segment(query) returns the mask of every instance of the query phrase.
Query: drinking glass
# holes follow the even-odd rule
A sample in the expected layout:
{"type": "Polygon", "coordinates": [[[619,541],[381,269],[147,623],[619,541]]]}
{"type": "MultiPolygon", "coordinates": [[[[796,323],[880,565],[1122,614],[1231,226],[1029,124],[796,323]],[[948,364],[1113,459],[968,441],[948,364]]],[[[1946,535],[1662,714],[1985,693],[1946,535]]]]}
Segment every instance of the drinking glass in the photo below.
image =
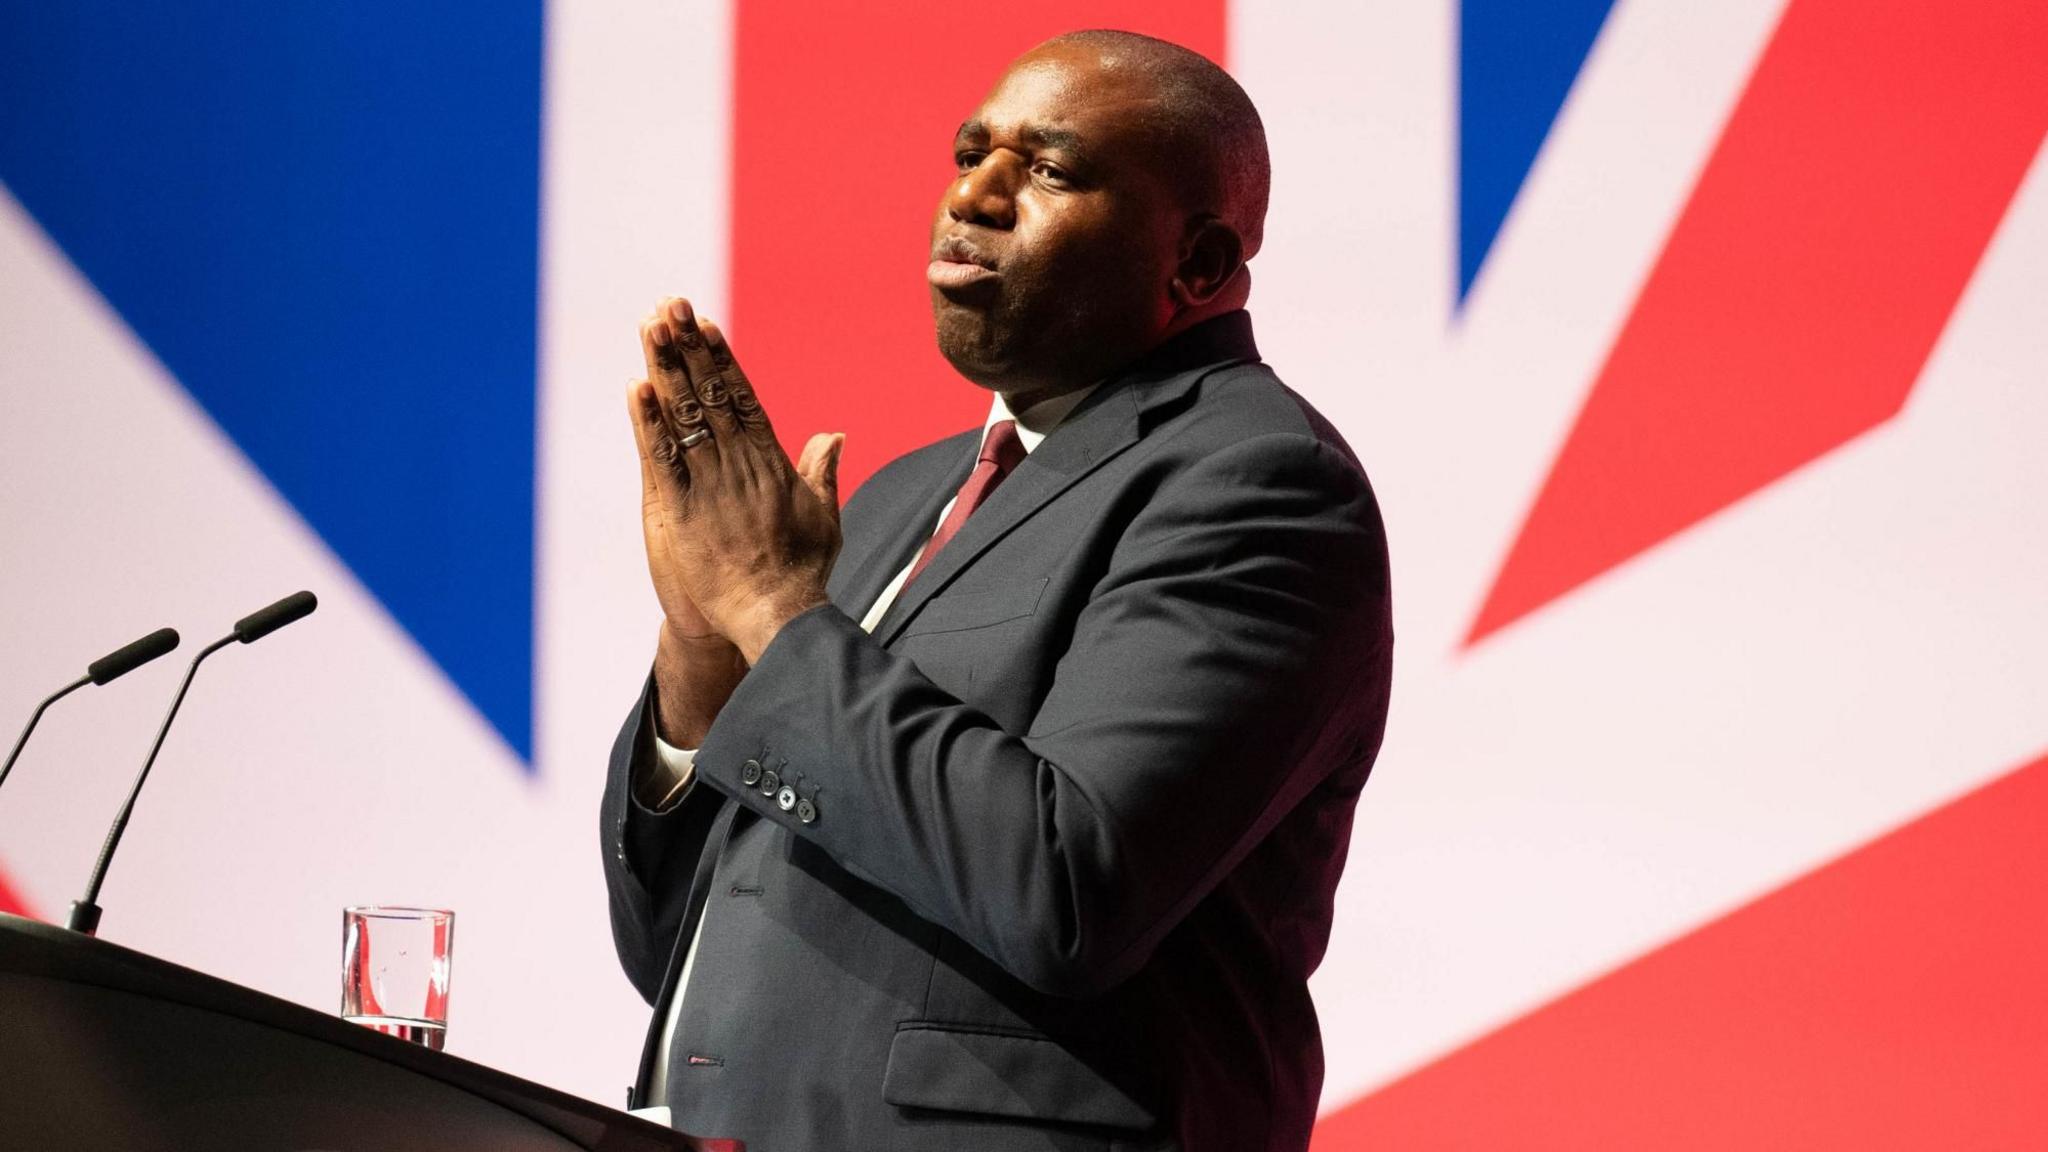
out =
{"type": "Polygon", "coordinates": [[[453,911],[389,906],[352,906],[344,909],[344,969],[341,1015],[345,1020],[437,1050],[443,1049],[446,1034],[454,915],[453,911]]]}

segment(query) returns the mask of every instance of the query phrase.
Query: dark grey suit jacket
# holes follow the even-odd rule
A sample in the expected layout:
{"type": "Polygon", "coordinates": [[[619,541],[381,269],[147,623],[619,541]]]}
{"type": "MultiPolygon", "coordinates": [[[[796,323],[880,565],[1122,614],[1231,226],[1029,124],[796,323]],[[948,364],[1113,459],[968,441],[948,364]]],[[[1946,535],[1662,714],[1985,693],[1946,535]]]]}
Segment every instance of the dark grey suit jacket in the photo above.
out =
{"type": "Polygon", "coordinates": [[[830,605],[793,619],[743,681],[696,756],[697,785],[684,803],[657,815],[631,801],[628,779],[645,718],[636,706],[613,751],[601,822],[615,939],[624,970],[655,1008],[643,1081],[696,919],[706,918],[667,1083],[678,1129],[745,1140],[752,1150],[1303,1149],[1322,1081],[1321,1041],[1306,982],[1324,952],[1355,803],[1381,741],[1389,689],[1391,634],[1384,529],[1363,470],[1334,430],[1258,361],[1248,317],[1240,311],[1189,330],[1097,390],[999,487],[869,635],[855,623],[924,540],[977,455],[978,431],[952,437],[892,462],[849,499],[830,605]]]}

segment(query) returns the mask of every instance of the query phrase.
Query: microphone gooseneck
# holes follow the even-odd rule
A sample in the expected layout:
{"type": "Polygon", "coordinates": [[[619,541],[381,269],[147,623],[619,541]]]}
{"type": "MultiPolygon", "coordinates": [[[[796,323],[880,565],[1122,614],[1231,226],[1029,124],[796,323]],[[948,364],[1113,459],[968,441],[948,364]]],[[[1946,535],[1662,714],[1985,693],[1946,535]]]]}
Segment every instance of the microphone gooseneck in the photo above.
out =
{"type": "Polygon", "coordinates": [[[93,682],[89,675],[80,678],[61,688],[44,699],[35,709],[11,750],[4,764],[0,766],[0,784],[4,784],[21,752],[45,711],[53,704],[72,692],[93,682]]]}
{"type": "Polygon", "coordinates": [[[161,724],[148,755],[105,840],[83,897],[72,903],[68,924],[71,930],[94,935],[103,912],[96,902],[112,858],[127,826],[140,793],[201,663],[210,655],[235,642],[247,644],[312,613],[318,602],[311,592],[300,591],[238,621],[230,633],[197,652],[161,724]]]}
{"type": "Polygon", "coordinates": [[[61,688],[43,700],[36,708],[0,768],[0,785],[4,783],[45,711],[57,701],[87,684],[103,685],[175,649],[179,643],[179,634],[171,628],[161,628],[95,661],[88,666],[86,675],[61,688]]]}

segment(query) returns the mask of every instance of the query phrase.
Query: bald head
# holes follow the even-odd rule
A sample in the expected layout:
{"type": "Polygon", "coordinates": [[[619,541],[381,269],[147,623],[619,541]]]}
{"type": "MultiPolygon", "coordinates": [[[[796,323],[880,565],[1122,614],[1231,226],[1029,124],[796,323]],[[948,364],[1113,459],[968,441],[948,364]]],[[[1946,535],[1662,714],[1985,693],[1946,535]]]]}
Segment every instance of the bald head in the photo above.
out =
{"type": "Polygon", "coordinates": [[[1167,41],[1127,31],[1100,29],[1072,32],[1049,40],[1042,48],[1060,45],[1092,49],[1107,74],[1135,73],[1151,87],[1158,120],[1146,126],[1157,132],[1179,163],[1176,173],[1184,179],[1186,194],[1203,202],[1191,205],[1195,210],[1213,212],[1235,228],[1244,241],[1246,259],[1259,250],[1270,187],[1270,163],[1262,120],[1246,92],[1224,69],[1200,54],[1167,41]]]}

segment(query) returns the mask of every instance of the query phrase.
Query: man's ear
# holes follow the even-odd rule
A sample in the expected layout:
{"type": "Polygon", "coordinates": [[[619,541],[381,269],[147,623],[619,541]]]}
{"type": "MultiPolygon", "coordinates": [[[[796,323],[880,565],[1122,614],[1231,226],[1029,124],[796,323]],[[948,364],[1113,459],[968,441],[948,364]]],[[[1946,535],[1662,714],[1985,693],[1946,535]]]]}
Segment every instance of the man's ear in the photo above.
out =
{"type": "Polygon", "coordinates": [[[1232,288],[1243,270],[1246,257],[1243,239],[1232,226],[1216,216],[1200,216],[1190,221],[1180,246],[1179,259],[1168,289],[1173,302],[1182,309],[1195,308],[1209,304],[1232,288]]]}

